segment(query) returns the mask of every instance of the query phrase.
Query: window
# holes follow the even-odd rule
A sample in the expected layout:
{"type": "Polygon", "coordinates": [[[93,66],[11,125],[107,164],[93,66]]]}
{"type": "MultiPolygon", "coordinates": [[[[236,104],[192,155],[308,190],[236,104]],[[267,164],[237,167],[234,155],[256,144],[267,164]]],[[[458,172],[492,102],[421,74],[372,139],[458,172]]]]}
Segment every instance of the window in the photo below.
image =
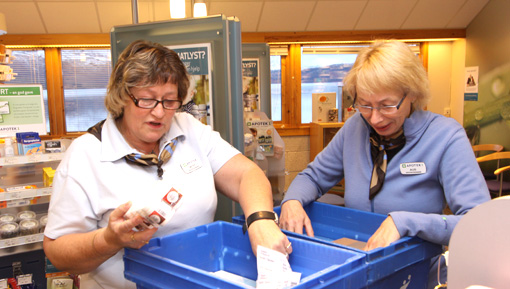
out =
{"type": "Polygon", "coordinates": [[[273,121],[282,121],[282,88],[281,65],[281,55],[270,55],[271,77],[271,117],[273,121]]]}
{"type": "Polygon", "coordinates": [[[45,112],[47,131],[50,132],[49,112],[48,105],[48,96],[46,76],[45,51],[41,49],[30,49],[28,50],[12,50],[12,55],[15,58],[9,66],[13,69],[13,72],[17,74],[14,79],[8,82],[7,84],[41,84],[43,89],[43,93],[45,112]]]}
{"type": "Polygon", "coordinates": [[[106,94],[106,89],[112,69],[111,64],[111,53],[109,49],[62,49],[61,53],[62,65],[62,73],[64,93],[66,128],[66,132],[76,132],[85,131],[98,122],[106,118],[107,114],[104,104],[104,98],[106,94]]]}
{"type": "Polygon", "coordinates": [[[307,46],[303,46],[301,58],[301,123],[310,123],[312,120],[312,93],[333,92],[337,94],[336,108],[342,108],[342,94],[343,80],[345,76],[349,71],[353,64],[357,56],[357,52],[364,46],[321,46],[317,47],[307,46]]]}

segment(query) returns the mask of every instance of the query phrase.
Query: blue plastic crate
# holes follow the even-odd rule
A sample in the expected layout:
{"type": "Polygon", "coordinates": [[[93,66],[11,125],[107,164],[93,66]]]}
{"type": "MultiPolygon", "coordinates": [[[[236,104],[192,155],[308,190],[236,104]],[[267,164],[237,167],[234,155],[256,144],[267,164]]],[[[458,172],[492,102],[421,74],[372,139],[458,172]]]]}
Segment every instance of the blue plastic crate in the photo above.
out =
{"type": "MultiPolygon", "coordinates": [[[[220,221],[197,227],[164,237],[151,239],[150,243],[139,250],[126,249],[124,257],[125,269],[124,273],[126,278],[136,283],[138,288],[253,288],[242,283],[222,278],[212,273],[221,270],[255,281],[257,277],[257,269],[256,258],[252,252],[248,234],[244,235],[240,225],[220,221]]],[[[293,288],[347,288],[351,289],[364,288],[366,281],[364,254],[293,237],[289,237],[293,247],[293,254],[290,255],[289,260],[292,270],[301,273],[301,283],[293,288]]]]}
{"type": "MultiPolygon", "coordinates": [[[[305,234],[299,234],[287,231],[283,231],[289,236],[351,250],[366,255],[367,269],[366,274],[367,288],[399,288],[407,284],[407,289],[422,289],[427,287],[429,269],[431,259],[443,252],[441,246],[427,242],[417,237],[404,237],[387,247],[374,249],[368,252],[332,242],[337,239],[346,238],[367,242],[387,216],[318,202],[312,202],[304,208],[312,223],[315,237],[310,237],[305,234]]],[[[232,223],[244,224],[245,216],[235,216],[232,223]]],[[[275,207],[275,212],[280,215],[281,207],[275,207]]]]}

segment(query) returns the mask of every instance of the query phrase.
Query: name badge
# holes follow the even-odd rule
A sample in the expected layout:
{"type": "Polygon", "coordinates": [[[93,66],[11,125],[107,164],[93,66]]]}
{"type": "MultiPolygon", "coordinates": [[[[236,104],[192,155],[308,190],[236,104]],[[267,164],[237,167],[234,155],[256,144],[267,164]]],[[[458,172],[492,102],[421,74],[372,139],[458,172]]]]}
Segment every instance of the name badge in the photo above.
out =
{"type": "Polygon", "coordinates": [[[188,161],[180,165],[182,170],[187,174],[191,173],[197,170],[202,167],[201,161],[197,159],[193,159],[193,160],[188,161]]]}
{"type": "Polygon", "coordinates": [[[401,174],[406,175],[422,174],[426,173],[426,166],[424,162],[414,162],[410,163],[402,163],[400,166],[400,170],[401,174]]]}

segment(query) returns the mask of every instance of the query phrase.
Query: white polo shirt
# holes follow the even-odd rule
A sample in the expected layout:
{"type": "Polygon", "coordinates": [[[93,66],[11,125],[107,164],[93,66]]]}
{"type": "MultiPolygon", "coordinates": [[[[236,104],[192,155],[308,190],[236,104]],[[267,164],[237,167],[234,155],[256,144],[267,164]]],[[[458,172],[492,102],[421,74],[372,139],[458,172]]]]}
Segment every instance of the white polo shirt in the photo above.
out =
{"type": "MultiPolygon", "coordinates": [[[[161,148],[175,137],[179,137],[173,157],[161,167],[164,169],[163,179],[158,179],[156,166],[144,167],[126,161],[123,156],[137,151],[129,146],[117,128],[113,119],[109,115],[103,127],[101,143],[94,135],[88,133],[76,139],[68,149],[55,174],[53,184],[53,192],[50,203],[45,234],[48,238],[55,239],[66,234],[87,232],[107,226],[110,213],[120,205],[128,201],[134,202],[151,196],[162,197],[173,187],[183,195],[180,206],[170,221],[156,232],[155,237],[162,236],[212,222],[216,211],[217,199],[213,176],[225,163],[240,152],[222,139],[218,132],[213,131],[210,126],[205,126],[187,113],[176,113],[169,132],[162,137],[161,148]]],[[[124,279],[123,249],[88,275],[95,280],[104,288],[136,288],[135,284],[124,279]]]]}

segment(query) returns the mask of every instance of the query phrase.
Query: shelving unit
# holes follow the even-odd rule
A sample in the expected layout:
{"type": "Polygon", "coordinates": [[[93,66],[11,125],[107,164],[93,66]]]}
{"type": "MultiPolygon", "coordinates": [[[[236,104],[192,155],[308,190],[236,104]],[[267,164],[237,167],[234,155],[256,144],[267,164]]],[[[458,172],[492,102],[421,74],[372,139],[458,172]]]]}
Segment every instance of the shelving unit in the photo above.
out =
{"type": "MultiPolygon", "coordinates": [[[[340,130],[344,123],[343,122],[331,123],[319,123],[311,122],[310,125],[310,161],[312,161],[327,145],[332,139],[336,133],[340,130]]],[[[342,180],[327,193],[343,196],[344,192],[344,181],[342,180]]]]}
{"type": "MultiPolygon", "coordinates": [[[[0,187],[6,191],[0,193],[0,215],[5,213],[16,214],[22,211],[29,210],[36,213],[36,219],[39,220],[42,216],[47,214],[52,188],[43,186],[43,168],[48,167],[56,169],[63,157],[65,153],[48,153],[23,156],[4,157],[0,157],[0,187]],[[36,188],[25,189],[25,187],[35,185],[36,188]]],[[[0,263],[6,266],[0,268],[0,280],[6,276],[12,276],[12,271],[15,266],[19,266],[23,272],[32,274],[32,278],[37,286],[42,288],[46,288],[45,264],[45,257],[42,242],[44,238],[43,232],[40,229],[38,233],[27,235],[18,235],[17,237],[0,239],[0,263]]]]}

